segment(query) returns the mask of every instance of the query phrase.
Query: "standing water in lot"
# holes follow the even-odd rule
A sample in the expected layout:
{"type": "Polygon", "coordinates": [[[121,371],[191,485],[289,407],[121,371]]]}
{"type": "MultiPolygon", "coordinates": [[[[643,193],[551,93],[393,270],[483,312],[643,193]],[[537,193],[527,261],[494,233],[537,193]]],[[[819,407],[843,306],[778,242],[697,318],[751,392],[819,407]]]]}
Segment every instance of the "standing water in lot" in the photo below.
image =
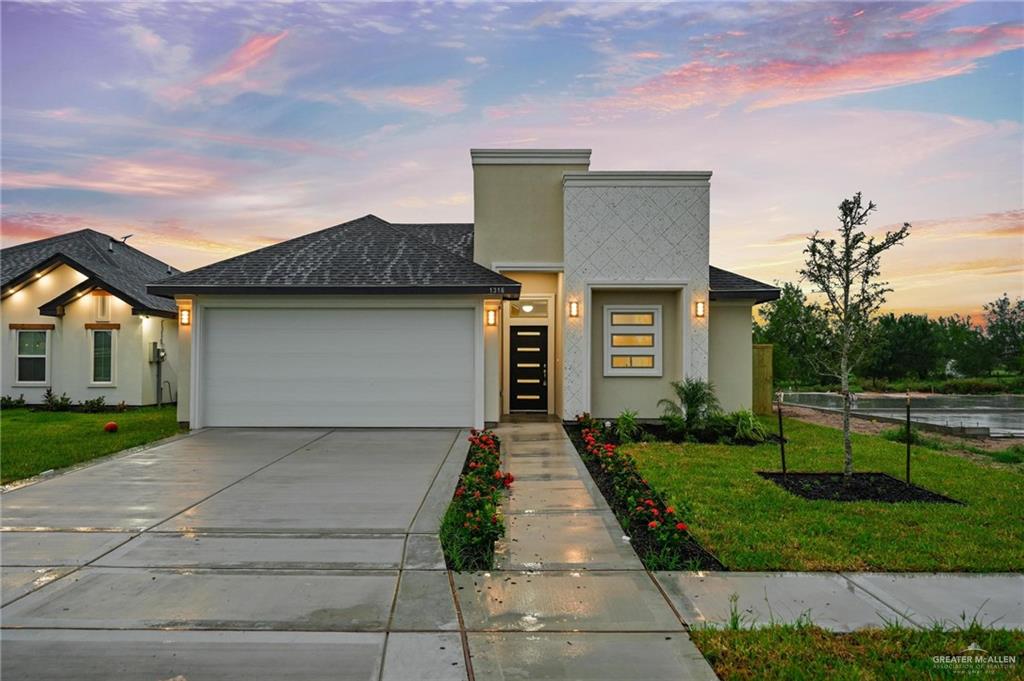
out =
{"type": "MultiPolygon", "coordinates": [[[[948,428],[970,430],[987,428],[991,436],[1002,437],[1024,437],[1024,395],[936,395],[932,396],[915,396],[911,398],[911,421],[917,424],[943,426],[948,428]]],[[[853,413],[903,421],[905,415],[906,397],[902,395],[854,395],[853,413]]],[[[802,392],[789,392],[784,394],[784,403],[837,411],[842,409],[842,397],[835,393],[802,392]]]]}

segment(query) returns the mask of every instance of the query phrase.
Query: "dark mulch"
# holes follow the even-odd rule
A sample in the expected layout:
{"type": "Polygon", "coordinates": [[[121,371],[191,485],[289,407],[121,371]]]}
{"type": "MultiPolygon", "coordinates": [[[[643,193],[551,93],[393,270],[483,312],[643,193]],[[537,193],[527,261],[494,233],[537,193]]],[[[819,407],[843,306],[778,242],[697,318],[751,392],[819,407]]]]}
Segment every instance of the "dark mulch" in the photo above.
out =
{"type": "Polygon", "coordinates": [[[809,500],[850,501],[873,501],[889,503],[916,502],[963,504],[961,502],[913,484],[908,484],[885,473],[854,473],[851,480],[845,481],[842,473],[795,473],[765,472],[757,472],[762,477],[782,487],[791,493],[809,500]]]}
{"type": "MultiPolygon", "coordinates": [[[[616,496],[611,480],[590,457],[586,456],[580,426],[576,424],[564,424],[565,429],[581,458],[599,489],[612,509],[623,530],[630,538],[630,544],[648,569],[666,569],[665,565],[654,562],[666,559],[666,553],[671,552],[677,569],[723,571],[728,570],[717,558],[702,546],[688,533],[685,541],[666,547],[659,544],[656,537],[643,522],[631,520],[627,501],[616,496]]],[[[660,499],[660,495],[648,485],[645,497],[649,498],[660,499]]]]}

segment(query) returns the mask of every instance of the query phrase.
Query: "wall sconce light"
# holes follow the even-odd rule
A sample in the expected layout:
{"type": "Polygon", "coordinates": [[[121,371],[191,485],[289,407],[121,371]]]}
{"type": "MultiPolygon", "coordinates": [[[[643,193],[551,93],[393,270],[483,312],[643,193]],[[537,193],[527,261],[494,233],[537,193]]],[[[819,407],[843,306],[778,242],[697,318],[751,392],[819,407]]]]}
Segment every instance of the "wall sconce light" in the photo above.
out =
{"type": "Polygon", "coordinates": [[[187,326],[191,324],[191,309],[182,307],[179,311],[179,324],[183,326],[187,326]]]}
{"type": "Polygon", "coordinates": [[[705,301],[697,301],[695,304],[695,316],[702,319],[705,315],[705,301]]]}
{"type": "Polygon", "coordinates": [[[573,318],[579,317],[579,305],[578,301],[570,301],[569,306],[569,316],[573,318]]]}
{"type": "Polygon", "coordinates": [[[493,308],[486,310],[486,326],[496,326],[496,322],[497,310],[493,308]]]}

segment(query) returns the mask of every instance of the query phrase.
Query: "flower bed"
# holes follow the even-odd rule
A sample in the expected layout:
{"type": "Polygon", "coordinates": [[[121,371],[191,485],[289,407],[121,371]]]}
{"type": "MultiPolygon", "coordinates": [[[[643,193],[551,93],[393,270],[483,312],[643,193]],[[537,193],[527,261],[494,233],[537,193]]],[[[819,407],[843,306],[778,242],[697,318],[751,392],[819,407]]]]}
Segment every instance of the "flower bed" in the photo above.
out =
{"type": "Polygon", "coordinates": [[[640,558],[649,570],[725,570],[724,566],[691,536],[686,522],[687,510],[666,505],[661,495],[651,488],[641,475],[633,458],[619,450],[608,430],[588,416],[577,417],[576,426],[566,426],[566,430],[593,478],[614,512],[640,558]]]}
{"type": "Polygon", "coordinates": [[[500,440],[493,432],[473,430],[469,439],[470,445],[468,456],[455,493],[442,521],[440,532],[440,538],[448,568],[459,571],[489,569],[493,567],[494,543],[504,533],[504,523],[500,513],[501,493],[513,483],[513,475],[500,471],[500,440]]]}

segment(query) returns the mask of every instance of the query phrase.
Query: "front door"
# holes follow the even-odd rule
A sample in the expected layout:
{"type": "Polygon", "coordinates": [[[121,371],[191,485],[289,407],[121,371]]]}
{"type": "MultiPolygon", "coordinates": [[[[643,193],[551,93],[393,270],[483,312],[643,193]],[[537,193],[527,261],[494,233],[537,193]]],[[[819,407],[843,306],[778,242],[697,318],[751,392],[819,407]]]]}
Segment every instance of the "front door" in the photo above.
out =
{"type": "Polygon", "coordinates": [[[510,392],[509,403],[510,411],[531,411],[548,412],[547,370],[548,346],[548,326],[516,325],[510,327],[510,392]]]}

